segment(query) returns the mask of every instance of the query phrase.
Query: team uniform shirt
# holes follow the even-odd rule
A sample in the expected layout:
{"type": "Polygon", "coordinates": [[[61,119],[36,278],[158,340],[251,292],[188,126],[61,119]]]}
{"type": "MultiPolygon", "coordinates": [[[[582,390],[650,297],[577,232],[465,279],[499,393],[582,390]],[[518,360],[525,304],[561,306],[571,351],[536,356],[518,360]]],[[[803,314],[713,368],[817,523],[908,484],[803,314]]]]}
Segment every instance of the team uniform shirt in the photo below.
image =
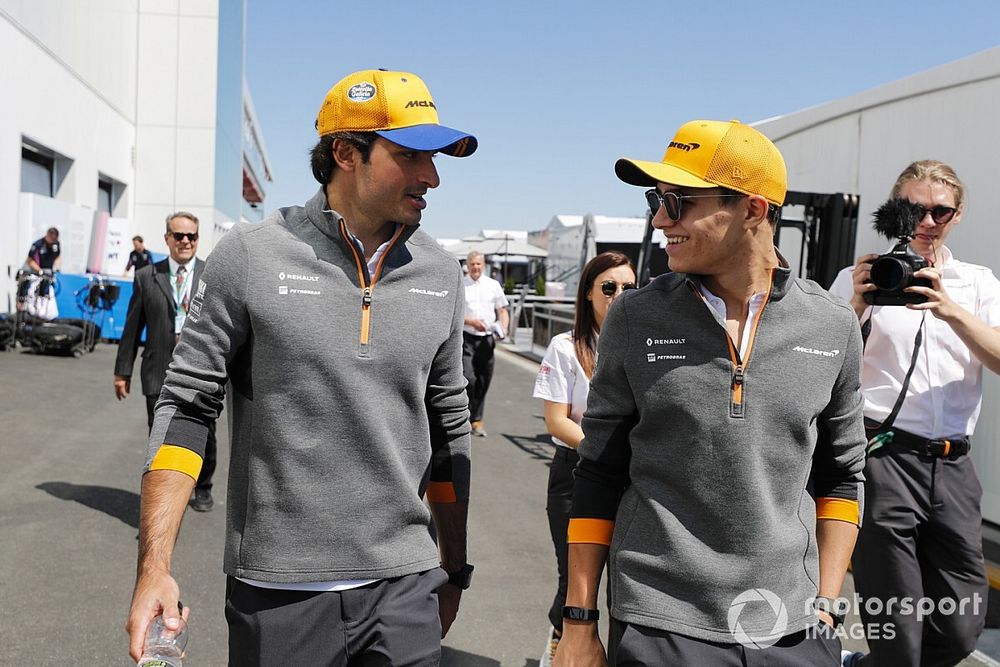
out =
{"type": "Polygon", "coordinates": [[[493,334],[492,330],[497,321],[497,309],[507,307],[509,303],[499,282],[485,275],[481,275],[479,279],[474,282],[468,275],[463,278],[465,290],[466,314],[474,318],[482,320],[488,327],[487,331],[480,331],[469,325],[463,325],[465,333],[478,336],[488,336],[493,334]]]}
{"type": "MultiPolygon", "coordinates": [[[[973,434],[981,408],[982,390],[982,364],[947,323],[934,316],[900,306],[870,306],[862,316],[862,322],[871,315],[871,331],[865,347],[862,386],[865,401],[864,416],[879,422],[887,417],[898,397],[911,362],[916,334],[923,318],[924,337],[906,395],[893,425],[901,430],[929,439],[965,437],[973,434]]],[[[942,247],[938,264],[944,289],[953,301],[993,328],[1000,326],[1000,282],[989,268],[956,260],[948,247],[942,247]]],[[[853,294],[853,266],[841,270],[830,289],[832,293],[849,300],[853,294]]]]}
{"type": "MultiPolygon", "coordinates": [[[[353,589],[372,584],[380,579],[330,580],[326,581],[285,583],[261,581],[247,578],[237,577],[243,582],[257,587],[282,590],[293,590],[313,592],[335,592],[353,589]]],[[[374,274],[379,261],[390,245],[390,241],[386,241],[379,246],[367,262],[369,273],[374,274]]],[[[363,254],[363,244],[358,240],[358,244],[363,254]]],[[[339,215],[332,211],[327,211],[335,215],[339,215]]],[[[398,223],[395,230],[399,229],[398,223]]]]}
{"type": "MultiPolygon", "coordinates": [[[[570,409],[570,419],[577,424],[581,423],[587,404],[590,382],[575,353],[573,332],[566,332],[553,337],[542,360],[536,379],[533,397],[569,405],[570,409]]],[[[553,444],[572,449],[568,444],[552,435],[553,444]]]]}
{"type": "Polygon", "coordinates": [[[134,267],[136,271],[147,265],[152,263],[152,256],[150,252],[144,249],[141,253],[134,250],[130,252],[125,272],[134,267]]]}
{"type": "Polygon", "coordinates": [[[53,269],[55,261],[61,254],[60,243],[57,241],[51,245],[47,243],[44,237],[34,242],[29,251],[28,256],[36,262],[41,269],[53,269]]]}
{"type": "Polygon", "coordinates": [[[158,402],[148,447],[146,470],[173,469],[197,478],[209,423],[221,414],[227,380],[232,384],[232,437],[224,571],[232,577],[275,584],[353,582],[395,578],[440,567],[440,553],[431,535],[432,517],[426,502],[449,503],[468,500],[470,476],[469,410],[462,365],[463,292],[459,264],[417,226],[399,226],[372,272],[342,217],[329,210],[322,188],[305,206],[279,209],[260,224],[236,226],[219,241],[206,262],[158,402]]]}
{"type": "MultiPolygon", "coordinates": [[[[722,317],[706,301],[699,276],[674,273],[659,276],[646,287],[621,294],[603,322],[596,368],[582,425],[585,435],[576,472],[568,542],[609,545],[609,607],[615,619],[709,641],[735,644],[729,620],[734,600],[747,590],[762,588],[777,594],[788,611],[786,634],[795,633],[818,622],[808,602],[817,594],[819,577],[817,519],[858,523],[863,511],[863,474],[866,444],[859,387],[862,349],[857,317],[849,306],[813,282],[792,276],[786,262],[771,272],[771,286],[749,323],[746,346],[730,340],[722,317]]],[[[749,635],[770,633],[774,620],[772,610],[747,605],[740,615],[740,624],[749,635]]]]}

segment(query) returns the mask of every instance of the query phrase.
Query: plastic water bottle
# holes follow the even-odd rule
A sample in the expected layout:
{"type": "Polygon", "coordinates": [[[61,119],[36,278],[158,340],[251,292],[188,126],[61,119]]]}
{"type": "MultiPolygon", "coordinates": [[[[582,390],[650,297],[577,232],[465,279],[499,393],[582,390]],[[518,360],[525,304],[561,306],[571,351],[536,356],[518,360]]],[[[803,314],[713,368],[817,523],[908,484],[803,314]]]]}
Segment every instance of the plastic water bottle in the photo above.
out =
{"type": "Polygon", "coordinates": [[[182,667],[182,659],[188,638],[186,624],[183,619],[179,618],[179,627],[175,630],[169,629],[165,626],[162,615],[157,617],[150,623],[147,633],[143,654],[138,663],[138,667],[182,667]]]}

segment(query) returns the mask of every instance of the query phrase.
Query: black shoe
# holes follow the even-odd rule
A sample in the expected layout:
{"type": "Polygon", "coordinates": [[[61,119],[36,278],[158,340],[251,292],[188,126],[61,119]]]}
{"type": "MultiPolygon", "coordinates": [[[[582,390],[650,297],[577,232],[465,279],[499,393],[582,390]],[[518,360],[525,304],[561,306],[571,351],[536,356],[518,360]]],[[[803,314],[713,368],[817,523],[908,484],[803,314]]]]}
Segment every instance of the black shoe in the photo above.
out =
{"type": "Polygon", "coordinates": [[[211,510],[215,504],[210,490],[202,489],[195,489],[194,494],[189,502],[189,506],[195,511],[202,512],[207,512],[211,510]]]}

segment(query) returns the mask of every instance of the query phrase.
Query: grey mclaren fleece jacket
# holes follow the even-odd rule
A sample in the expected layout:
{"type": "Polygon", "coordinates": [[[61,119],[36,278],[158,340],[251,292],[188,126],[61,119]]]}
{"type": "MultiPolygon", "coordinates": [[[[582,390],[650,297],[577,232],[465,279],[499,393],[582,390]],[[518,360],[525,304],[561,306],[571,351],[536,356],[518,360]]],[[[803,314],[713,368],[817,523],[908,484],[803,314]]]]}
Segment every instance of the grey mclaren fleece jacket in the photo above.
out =
{"type": "Polygon", "coordinates": [[[374,274],[370,276],[360,246],[320,192],[304,206],[281,209],[261,223],[237,225],[220,240],[208,259],[156,408],[145,469],[182,469],[203,455],[208,424],[221,414],[227,378],[232,381],[232,438],[224,570],[229,575],[270,582],[298,582],[397,577],[438,567],[439,553],[430,533],[431,517],[422,497],[445,503],[468,499],[470,475],[469,417],[462,365],[463,290],[459,263],[425,232],[400,225],[374,274]]]}
{"type": "Polygon", "coordinates": [[[731,607],[748,636],[766,636],[775,630],[776,612],[765,602],[732,606],[741,592],[763,588],[778,595],[788,614],[783,634],[795,633],[817,622],[809,603],[818,591],[817,517],[859,522],[865,442],[859,386],[862,346],[857,317],[847,304],[812,282],[791,276],[787,268],[773,269],[771,289],[755,320],[745,360],[699,294],[697,276],[664,274],[642,289],[624,293],[613,305],[602,328],[597,365],[585,414],[569,532],[570,543],[610,543],[609,603],[612,616],[623,621],[716,642],[737,643],[731,627],[731,607]]]}

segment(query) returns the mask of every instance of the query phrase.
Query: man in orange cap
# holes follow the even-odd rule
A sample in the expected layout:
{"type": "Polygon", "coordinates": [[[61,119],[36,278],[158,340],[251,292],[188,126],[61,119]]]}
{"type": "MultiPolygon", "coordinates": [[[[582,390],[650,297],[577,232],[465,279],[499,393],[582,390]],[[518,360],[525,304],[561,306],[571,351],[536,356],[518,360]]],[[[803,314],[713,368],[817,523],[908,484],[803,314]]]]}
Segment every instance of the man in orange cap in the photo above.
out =
{"type": "Polygon", "coordinates": [[[233,386],[232,448],[225,559],[230,664],[279,666],[364,664],[437,665],[441,639],[456,616],[461,592],[470,585],[472,567],[466,560],[466,524],[470,477],[468,408],[462,366],[463,280],[458,262],[418,227],[429,191],[441,183],[432,157],[438,152],[462,158],[478,146],[474,136],[440,125],[434,100],[420,77],[404,72],[369,70],[347,76],[329,91],[315,122],[320,138],[312,153],[312,172],[322,187],[304,206],[280,209],[261,224],[237,225],[217,244],[195,289],[184,330],[157,405],[143,480],[138,573],[128,625],[131,657],[139,658],[148,622],[161,613],[168,627],[177,625],[179,586],[170,573],[171,557],[185,503],[202,462],[208,425],[220,414],[227,379],[233,386]]]}
{"type": "Polygon", "coordinates": [[[785,162],[773,143],[755,129],[737,122],[694,121],[681,126],[660,162],[620,159],[615,166],[619,179],[645,188],[653,226],[666,236],[670,271],[643,288],[622,294],[604,322],[583,428],[569,529],[569,584],[563,636],[556,653],[557,666],[603,664],[605,656],[596,625],[598,582],[609,554],[610,633],[607,658],[613,664],[676,665],[837,665],[841,646],[832,631],[839,592],[857,533],[865,440],[858,389],[862,339],[852,309],[814,283],[794,276],[772,242],[786,188],[785,162]]]}

